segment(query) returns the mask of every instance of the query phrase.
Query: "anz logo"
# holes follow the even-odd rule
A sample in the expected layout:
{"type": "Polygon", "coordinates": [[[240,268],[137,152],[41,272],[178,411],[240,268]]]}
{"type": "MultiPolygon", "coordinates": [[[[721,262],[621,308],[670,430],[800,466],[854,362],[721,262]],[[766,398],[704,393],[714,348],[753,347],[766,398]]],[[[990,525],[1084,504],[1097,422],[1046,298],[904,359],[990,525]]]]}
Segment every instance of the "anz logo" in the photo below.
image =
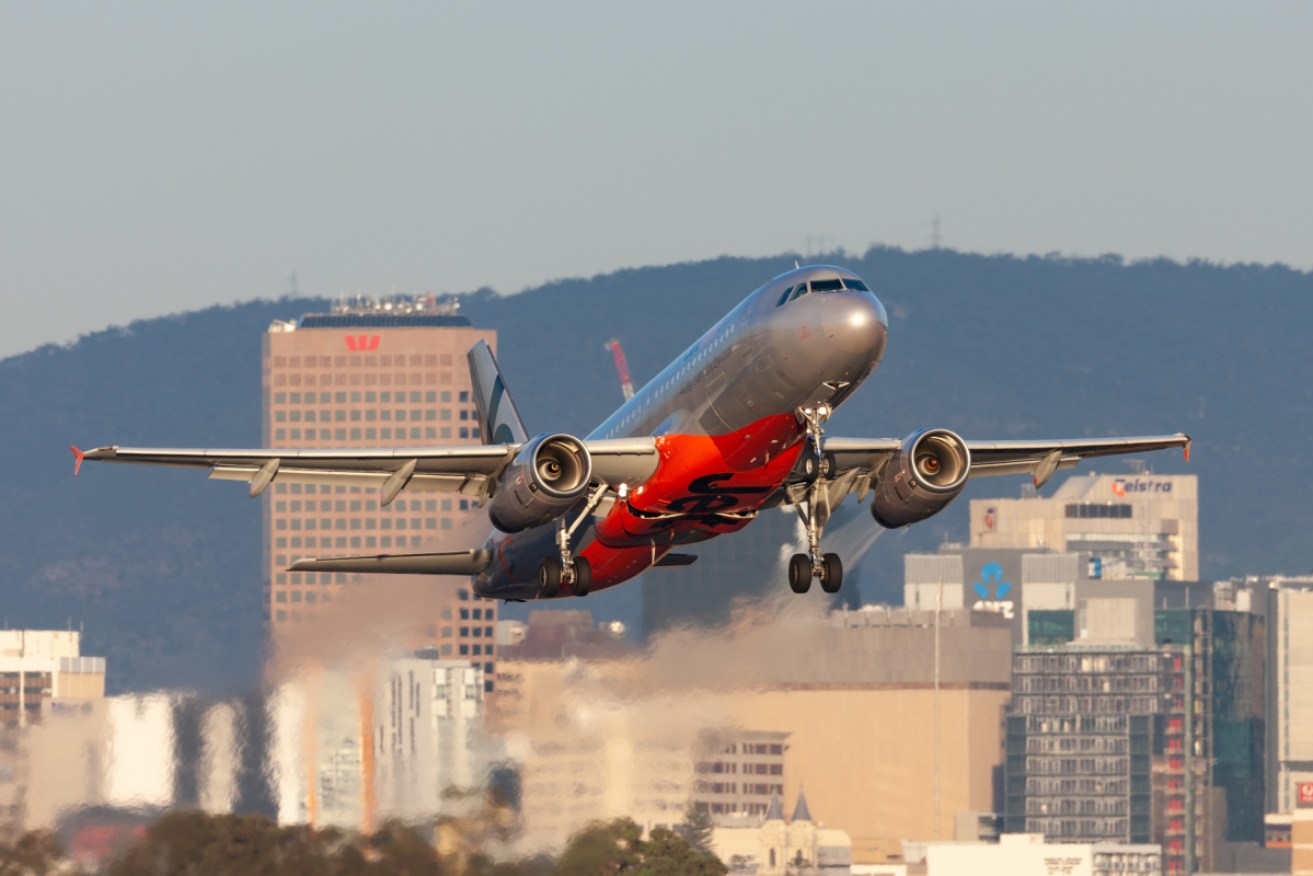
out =
{"type": "Polygon", "coordinates": [[[1002,614],[1005,618],[1012,619],[1015,614],[1016,605],[1014,601],[1007,598],[1013,589],[1013,583],[1004,580],[1004,568],[998,563],[990,562],[981,567],[979,582],[972,583],[971,588],[979,598],[972,607],[974,610],[987,611],[1002,614]]]}

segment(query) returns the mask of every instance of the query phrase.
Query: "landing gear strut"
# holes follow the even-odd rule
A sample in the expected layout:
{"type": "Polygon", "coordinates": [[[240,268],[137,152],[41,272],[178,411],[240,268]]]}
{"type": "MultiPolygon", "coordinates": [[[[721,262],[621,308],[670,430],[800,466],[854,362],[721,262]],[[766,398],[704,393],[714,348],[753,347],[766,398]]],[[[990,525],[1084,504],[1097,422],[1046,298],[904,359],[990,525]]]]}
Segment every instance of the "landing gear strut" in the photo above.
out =
{"type": "Polygon", "coordinates": [[[788,565],[789,582],[792,590],[798,594],[809,591],[813,579],[818,579],[824,592],[837,593],[842,585],[843,575],[842,561],[836,553],[821,553],[820,543],[824,527],[830,516],[828,483],[838,470],[834,456],[823,450],[824,424],[833,411],[827,404],[814,407],[803,408],[798,411],[799,418],[806,423],[809,446],[804,449],[802,468],[804,479],[791,496],[806,530],[809,552],[792,555],[788,565]]]}
{"type": "Polygon", "coordinates": [[[538,598],[554,598],[560,595],[562,586],[568,586],[572,595],[579,597],[587,596],[591,589],[592,577],[590,561],[584,557],[573,558],[570,544],[572,535],[592,513],[606,493],[608,485],[600,482],[592,491],[583,509],[573,522],[567,526],[565,514],[557,522],[557,542],[558,556],[545,558],[538,568],[538,598]]]}

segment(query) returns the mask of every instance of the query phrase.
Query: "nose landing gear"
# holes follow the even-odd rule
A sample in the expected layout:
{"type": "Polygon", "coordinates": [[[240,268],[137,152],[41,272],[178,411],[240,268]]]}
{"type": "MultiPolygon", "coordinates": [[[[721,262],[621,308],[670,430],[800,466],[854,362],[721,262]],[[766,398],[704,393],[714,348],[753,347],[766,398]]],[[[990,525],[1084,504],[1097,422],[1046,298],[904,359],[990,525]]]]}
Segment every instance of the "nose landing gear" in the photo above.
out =
{"type": "Polygon", "coordinates": [[[803,482],[790,491],[790,496],[804,525],[808,541],[808,553],[793,554],[788,564],[789,585],[796,594],[809,591],[813,579],[819,580],[822,590],[828,593],[839,593],[843,579],[842,561],[836,553],[821,553],[820,543],[824,527],[831,513],[828,487],[837,473],[837,463],[833,455],[825,452],[823,446],[823,427],[833,409],[827,405],[799,409],[797,416],[807,424],[809,446],[805,450],[802,465],[803,482]]]}

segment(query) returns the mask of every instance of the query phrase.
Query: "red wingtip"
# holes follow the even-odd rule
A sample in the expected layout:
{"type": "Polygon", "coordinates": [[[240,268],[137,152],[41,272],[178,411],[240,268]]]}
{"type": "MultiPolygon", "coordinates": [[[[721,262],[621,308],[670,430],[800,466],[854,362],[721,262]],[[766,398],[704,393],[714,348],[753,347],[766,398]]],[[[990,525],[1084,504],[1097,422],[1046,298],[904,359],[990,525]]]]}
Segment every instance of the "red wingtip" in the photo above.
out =
{"type": "Polygon", "coordinates": [[[86,453],[75,446],[70,445],[70,449],[75,457],[75,465],[74,472],[75,478],[78,474],[82,463],[86,453]]]}
{"type": "Polygon", "coordinates": [[[1188,463],[1190,461],[1191,443],[1186,443],[1183,449],[1185,461],[1188,463]]]}

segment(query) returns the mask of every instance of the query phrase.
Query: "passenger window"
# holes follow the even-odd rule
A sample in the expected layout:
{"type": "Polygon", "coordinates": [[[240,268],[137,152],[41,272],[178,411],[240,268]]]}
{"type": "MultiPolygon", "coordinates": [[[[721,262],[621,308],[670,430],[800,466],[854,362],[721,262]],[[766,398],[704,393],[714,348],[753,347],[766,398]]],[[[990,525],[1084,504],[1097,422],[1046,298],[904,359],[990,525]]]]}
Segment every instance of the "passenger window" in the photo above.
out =
{"type": "Polygon", "coordinates": [[[793,286],[785,289],[783,293],[780,296],[777,302],[777,307],[782,305],[789,299],[790,295],[793,291],[793,286]]]}
{"type": "Polygon", "coordinates": [[[797,286],[789,300],[795,300],[807,294],[808,294],[808,283],[802,283],[797,286]]]}

